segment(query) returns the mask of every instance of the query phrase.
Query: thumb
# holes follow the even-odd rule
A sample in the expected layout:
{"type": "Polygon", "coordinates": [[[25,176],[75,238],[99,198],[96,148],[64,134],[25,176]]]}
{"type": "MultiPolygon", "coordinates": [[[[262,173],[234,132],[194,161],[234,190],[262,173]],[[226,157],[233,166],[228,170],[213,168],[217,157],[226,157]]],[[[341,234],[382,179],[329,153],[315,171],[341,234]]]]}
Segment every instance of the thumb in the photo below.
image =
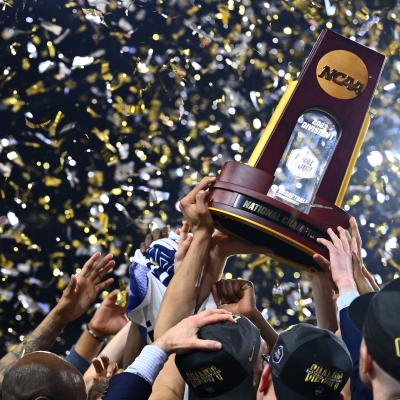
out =
{"type": "Polygon", "coordinates": [[[198,210],[198,211],[203,212],[207,210],[207,200],[208,192],[202,190],[198,192],[196,196],[196,206],[198,210]]]}
{"type": "Polygon", "coordinates": [[[186,253],[189,248],[192,241],[193,237],[192,235],[188,235],[185,240],[181,243],[180,247],[181,252],[183,252],[183,254],[187,254],[186,253]]]}
{"type": "Polygon", "coordinates": [[[222,345],[220,342],[211,340],[204,340],[198,339],[193,342],[191,349],[204,350],[217,351],[221,349],[222,349],[222,345]]]}
{"type": "Polygon", "coordinates": [[[106,302],[107,300],[107,303],[115,303],[116,300],[119,292],[119,289],[115,289],[110,293],[109,294],[105,299],[106,302]]]}
{"type": "Polygon", "coordinates": [[[179,244],[181,244],[184,242],[188,235],[190,226],[188,222],[184,220],[180,229],[179,227],[179,236],[180,236],[179,240],[179,244]]]}

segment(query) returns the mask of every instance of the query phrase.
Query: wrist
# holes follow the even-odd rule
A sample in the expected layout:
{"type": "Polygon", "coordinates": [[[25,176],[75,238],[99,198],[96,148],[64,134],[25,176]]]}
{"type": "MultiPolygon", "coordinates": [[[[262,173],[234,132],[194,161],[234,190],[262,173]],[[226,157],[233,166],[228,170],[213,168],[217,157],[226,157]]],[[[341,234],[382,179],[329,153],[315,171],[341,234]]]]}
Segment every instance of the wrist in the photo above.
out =
{"type": "Polygon", "coordinates": [[[228,258],[231,254],[229,250],[229,242],[233,241],[232,240],[229,236],[222,234],[218,231],[215,231],[212,236],[212,242],[211,244],[213,251],[218,258],[224,259],[228,258]]]}
{"type": "Polygon", "coordinates": [[[219,241],[214,239],[214,237],[211,238],[210,253],[210,259],[217,263],[225,262],[230,255],[226,252],[224,248],[219,241]]]}
{"type": "Polygon", "coordinates": [[[90,363],[93,358],[97,356],[104,343],[104,342],[96,339],[85,329],[78,340],[75,344],[75,351],[78,355],[86,360],[90,363]]]}
{"type": "Polygon", "coordinates": [[[105,342],[108,336],[107,333],[105,333],[100,330],[91,324],[91,322],[89,322],[86,326],[86,331],[92,338],[101,342],[105,342]]]}
{"type": "Polygon", "coordinates": [[[357,291],[357,286],[354,280],[355,279],[346,279],[342,280],[335,282],[337,286],[339,293],[339,295],[342,295],[349,292],[357,291]]]}
{"type": "Polygon", "coordinates": [[[314,293],[317,292],[329,293],[330,296],[332,292],[334,288],[333,288],[331,280],[329,278],[328,274],[327,274],[316,272],[311,275],[309,280],[311,285],[311,288],[314,293]]]}
{"type": "Polygon", "coordinates": [[[60,303],[58,303],[52,310],[49,315],[56,322],[65,325],[72,321],[68,316],[68,311],[64,309],[60,303]]]}
{"type": "Polygon", "coordinates": [[[162,335],[151,344],[159,348],[169,355],[171,352],[172,354],[172,347],[168,342],[162,335]]]}
{"type": "Polygon", "coordinates": [[[193,238],[198,237],[196,238],[201,238],[209,240],[210,239],[211,239],[214,228],[211,226],[204,226],[200,225],[202,226],[192,226],[192,228],[193,238]]]}
{"type": "Polygon", "coordinates": [[[203,242],[211,242],[212,235],[212,231],[210,231],[207,227],[203,227],[202,226],[195,228],[194,226],[192,229],[193,237],[192,241],[203,242]]]}

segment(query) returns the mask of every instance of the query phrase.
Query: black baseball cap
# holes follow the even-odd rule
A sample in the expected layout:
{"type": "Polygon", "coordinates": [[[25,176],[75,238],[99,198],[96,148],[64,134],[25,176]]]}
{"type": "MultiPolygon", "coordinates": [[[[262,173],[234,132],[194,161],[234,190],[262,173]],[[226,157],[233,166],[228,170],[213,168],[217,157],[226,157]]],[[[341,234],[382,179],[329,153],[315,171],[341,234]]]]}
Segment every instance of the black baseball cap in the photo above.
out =
{"type": "Polygon", "coordinates": [[[270,362],[274,388],[278,400],[311,400],[315,399],[326,400],[340,399],[340,393],[352,373],[352,360],[345,344],[341,339],[328,330],[318,328],[308,324],[302,323],[294,326],[281,333],[271,353],[270,362]]]}
{"type": "Polygon", "coordinates": [[[399,316],[400,306],[400,278],[394,280],[389,283],[378,292],[361,295],[352,302],[348,310],[350,319],[362,334],[369,352],[374,361],[385,371],[395,379],[400,381],[400,320],[399,316]]]}
{"type": "Polygon", "coordinates": [[[175,361],[178,368],[183,378],[189,387],[189,400],[193,399],[238,400],[245,400],[254,398],[253,381],[253,370],[258,358],[261,342],[259,331],[252,322],[243,316],[235,315],[236,324],[229,322],[225,322],[206,326],[200,329],[198,337],[202,339],[215,340],[222,343],[222,349],[216,352],[198,350],[182,355],[177,355],[175,361]]]}

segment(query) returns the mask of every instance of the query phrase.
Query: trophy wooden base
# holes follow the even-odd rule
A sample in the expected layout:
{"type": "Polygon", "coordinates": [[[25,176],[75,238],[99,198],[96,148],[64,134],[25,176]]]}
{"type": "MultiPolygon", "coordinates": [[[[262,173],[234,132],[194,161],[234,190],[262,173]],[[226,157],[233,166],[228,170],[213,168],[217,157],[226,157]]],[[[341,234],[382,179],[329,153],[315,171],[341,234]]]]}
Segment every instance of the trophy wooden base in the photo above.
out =
{"type": "Polygon", "coordinates": [[[266,195],[273,180],[273,176],[262,170],[229,160],[224,166],[214,185],[211,189],[209,207],[217,227],[222,230],[231,233],[257,245],[264,246],[274,252],[272,257],[283,262],[292,267],[317,272],[323,272],[322,268],[311,257],[317,252],[329,259],[328,251],[315,240],[319,237],[328,238],[326,231],[329,227],[335,230],[339,226],[348,229],[350,215],[333,204],[329,204],[326,200],[316,197],[310,212],[306,214],[296,210],[289,206],[266,195]]]}

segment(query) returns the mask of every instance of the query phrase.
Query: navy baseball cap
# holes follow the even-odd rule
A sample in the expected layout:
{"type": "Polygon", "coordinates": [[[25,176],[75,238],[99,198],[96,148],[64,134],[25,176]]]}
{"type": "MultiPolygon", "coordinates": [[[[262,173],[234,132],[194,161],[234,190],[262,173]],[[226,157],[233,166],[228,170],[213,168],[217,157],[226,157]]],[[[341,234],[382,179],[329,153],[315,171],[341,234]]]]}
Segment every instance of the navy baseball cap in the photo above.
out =
{"type": "Polygon", "coordinates": [[[289,400],[332,400],[341,398],[341,392],[352,372],[352,362],[351,357],[343,340],[327,330],[318,328],[309,324],[301,323],[290,328],[280,334],[271,354],[270,361],[273,384],[277,399],[289,400]]]}
{"type": "Polygon", "coordinates": [[[254,399],[253,378],[253,370],[257,361],[261,344],[261,338],[258,328],[244,316],[235,315],[236,323],[226,322],[209,325],[201,328],[198,334],[199,338],[218,341],[222,343],[222,349],[218,351],[202,351],[198,350],[182,355],[177,355],[175,361],[178,368],[183,378],[189,387],[189,399],[240,400],[254,399]]]}
{"type": "Polygon", "coordinates": [[[362,334],[369,352],[375,362],[385,371],[395,379],[400,381],[400,321],[399,317],[400,303],[400,278],[392,281],[385,286],[378,292],[368,293],[360,296],[353,301],[348,310],[350,319],[362,334]]]}

